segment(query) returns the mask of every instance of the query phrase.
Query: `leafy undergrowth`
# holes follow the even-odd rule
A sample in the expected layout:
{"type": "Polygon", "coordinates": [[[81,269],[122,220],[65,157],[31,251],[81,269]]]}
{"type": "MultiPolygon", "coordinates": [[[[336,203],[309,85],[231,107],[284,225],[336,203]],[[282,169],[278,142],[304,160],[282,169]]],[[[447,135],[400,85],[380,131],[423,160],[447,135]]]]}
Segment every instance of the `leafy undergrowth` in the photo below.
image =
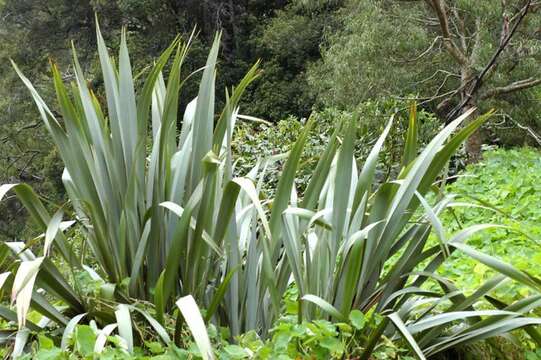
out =
{"type": "MultiPolygon", "coordinates": [[[[509,150],[499,149],[486,152],[482,162],[473,166],[469,166],[459,179],[447,187],[448,193],[456,194],[458,202],[476,203],[484,207],[454,207],[454,215],[446,214],[442,220],[451,234],[460,228],[482,223],[503,224],[509,228],[498,228],[480,232],[468,239],[468,243],[483,252],[502,259],[520,269],[537,276],[541,275],[541,209],[541,153],[531,148],[509,150]]],[[[495,273],[489,268],[456,251],[441,269],[442,273],[455,281],[459,288],[472,292],[495,273]]],[[[531,294],[529,289],[516,283],[508,283],[497,290],[496,295],[506,300],[514,300],[531,294]]]]}
{"type": "MultiPolygon", "coordinates": [[[[526,271],[540,276],[541,250],[536,240],[541,238],[541,209],[537,206],[541,201],[541,153],[532,149],[525,148],[518,150],[495,150],[486,153],[482,163],[467,168],[457,181],[447,186],[448,193],[457,194],[456,202],[477,202],[485,207],[455,207],[454,214],[445,214],[442,218],[450,233],[455,232],[461,227],[482,223],[506,224],[510,229],[495,229],[479,233],[471,238],[468,243],[484,252],[498,257],[526,271]]],[[[217,359],[323,359],[356,358],[361,350],[361,328],[380,322],[381,318],[355,310],[350,314],[347,322],[333,323],[325,320],[297,323],[297,293],[293,287],[284,300],[283,314],[273,327],[267,341],[261,340],[255,332],[248,332],[232,340],[228,329],[210,325],[208,329],[217,359]]],[[[100,340],[100,331],[93,323],[87,325],[78,325],[65,347],[61,348],[61,334],[51,332],[32,335],[31,350],[23,359],[185,359],[200,359],[200,353],[189,332],[185,331],[179,347],[172,344],[168,346],[151,337],[129,355],[121,338],[117,335],[112,335],[100,340]],[[95,351],[96,343],[105,340],[99,354],[95,351]]],[[[456,251],[441,268],[441,272],[455,281],[459,287],[473,291],[494,274],[491,270],[456,251]]],[[[468,359],[521,359],[534,360],[541,359],[541,350],[531,351],[506,344],[484,342],[459,349],[460,354],[447,354],[437,359],[463,358],[468,359]]],[[[385,337],[372,356],[373,360],[414,359],[409,351],[385,337]]],[[[528,295],[528,288],[509,283],[496,289],[497,298],[511,300],[528,295]]]]}
{"type": "MultiPolygon", "coordinates": [[[[332,322],[325,320],[304,321],[298,324],[298,313],[297,290],[293,285],[285,296],[282,311],[283,315],[276,321],[268,336],[268,340],[264,341],[253,331],[243,334],[231,341],[229,329],[210,324],[207,329],[213,347],[215,358],[219,360],[268,359],[288,360],[299,359],[358,359],[361,352],[362,330],[367,326],[374,326],[380,323],[383,318],[379,315],[371,313],[365,315],[358,310],[353,310],[345,322],[332,322]]],[[[173,344],[165,345],[158,337],[147,333],[141,346],[135,346],[132,353],[128,353],[124,340],[119,335],[110,335],[102,338],[101,331],[93,321],[88,324],[77,325],[65,345],[61,348],[62,334],[54,331],[30,334],[33,338],[28,353],[18,360],[77,360],[81,359],[138,360],[164,360],[203,359],[188,329],[183,331],[179,346],[173,344]]],[[[502,338],[490,340],[456,348],[449,352],[440,354],[434,360],[464,359],[469,360],[541,360],[541,349],[529,351],[502,338]]],[[[415,358],[409,350],[384,336],[369,360],[414,360],[415,358]]],[[[9,356],[10,348],[0,349],[0,356],[9,356]]],[[[29,317],[38,320],[39,314],[32,311],[29,317]]],[[[0,322],[1,328],[14,325],[7,322],[0,322]]]]}
{"type": "MultiPolygon", "coordinates": [[[[371,318],[354,309],[349,316],[348,322],[334,323],[325,320],[297,323],[297,316],[293,313],[284,315],[275,324],[268,341],[262,341],[255,332],[249,332],[236,338],[234,342],[229,341],[229,331],[225,328],[217,328],[213,325],[208,326],[208,332],[212,342],[216,360],[269,359],[287,360],[292,359],[358,359],[361,349],[359,345],[359,334],[361,329],[371,322],[379,322],[382,318],[371,318]]],[[[61,348],[53,333],[46,334],[42,333],[36,334],[31,346],[32,350],[19,359],[55,360],[96,359],[123,360],[165,360],[202,359],[200,352],[186,330],[182,339],[180,348],[171,343],[168,347],[156,340],[145,341],[143,346],[134,347],[133,353],[128,353],[122,339],[117,334],[105,337],[105,344],[99,353],[95,351],[96,343],[104,340],[99,340],[99,332],[94,325],[77,325],[65,348],[61,348]]],[[[510,360],[541,360],[541,349],[534,351],[526,351],[501,338],[494,341],[477,343],[455,349],[448,353],[442,354],[434,360],[463,359],[468,360],[491,360],[495,359],[510,360]]],[[[415,358],[406,348],[402,348],[385,336],[372,355],[371,360],[414,360],[415,358]]],[[[0,355],[8,356],[9,348],[0,349],[0,355]]],[[[289,307],[291,311],[295,306],[295,302],[291,301],[289,307]]]]}
{"type": "MultiPolygon", "coordinates": [[[[238,336],[233,343],[228,340],[230,335],[227,328],[218,328],[213,325],[208,326],[208,332],[213,345],[215,357],[222,360],[251,359],[353,359],[357,358],[362,349],[359,345],[361,339],[359,335],[364,326],[382,321],[380,317],[364,316],[359,310],[353,310],[350,314],[347,322],[334,323],[324,320],[297,322],[295,302],[286,300],[286,313],[275,324],[267,341],[262,341],[254,331],[238,336]]],[[[131,355],[127,352],[122,338],[117,335],[108,336],[100,340],[100,332],[93,323],[89,325],[78,325],[64,348],[59,347],[58,340],[41,333],[37,335],[30,352],[20,359],[56,360],[81,359],[151,359],[155,360],[198,359],[202,358],[198,348],[192,341],[187,331],[182,339],[180,348],[171,343],[168,347],[157,341],[145,341],[143,346],[135,347],[131,355]],[[105,347],[98,344],[105,342],[105,347]],[[97,353],[96,346],[100,348],[97,353]]],[[[375,350],[371,359],[376,360],[414,360],[407,349],[400,347],[385,337],[375,350]]]]}
{"type": "MultiPolygon", "coordinates": [[[[304,148],[298,172],[295,179],[296,190],[301,190],[306,187],[321,155],[324,151],[337,124],[350,121],[354,116],[359,116],[355,149],[355,156],[359,165],[363,163],[384,125],[392,114],[396,115],[396,127],[392,128],[384,147],[380,154],[380,161],[377,172],[378,179],[382,180],[393,171],[399,171],[400,159],[404,145],[403,134],[407,131],[408,119],[408,113],[404,111],[395,113],[398,108],[407,109],[409,105],[405,101],[399,102],[390,99],[380,102],[367,102],[361,105],[355,113],[328,108],[321,111],[311,113],[315,121],[304,148]]],[[[269,162],[263,187],[266,195],[272,196],[280,175],[285,158],[283,154],[287,153],[300,136],[307,120],[291,116],[272,125],[265,123],[239,122],[233,139],[232,150],[237,156],[235,170],[238,175],[243,175],[251,171],[257,162],[266,159],[275,159],[269,162]]],[[[425,110],[419,109],[417,114],[419,122],[418,133],[420,144],[427,144],[438,131],[440,124],[436,117],[425,110]]]]}
{"type": "MultiPolygon", "coordinates": [[[[338,322],[323,320],[324,314],[318,315],[318,320],[298,322],[298,292],[295,286],[291,286],[283,300],[282,315],[274,324],[266,340],[262,340],[255,331],[250,331],[232,339],[228,328],[208,325],[207,329],[216,360],[264,359],[357,359],[363,349],[360,344],[366,340],[361,334],[363,329],[368,326],[377,326],[383,319],[380,315],[372,312],[366,315],[358,310],[352,310],[346,321],[338,322]]],[[[28,333],[31,338],[26,353],[19,360],[77,360],[82,359],[151,360],[203,359],[189,329],[185,328],[177,346],[173,343],[166,345],[147,327],[136,326],[137,332],[144,340],[129,353],[125,341],[120,336],[113,333],[109,335],[104,334],[105,328],[102,329],[92,320],[89,324],[77,324],[67,339],[61,329],[50,328],[48,332],[28,333]]],[[[403,347],[384,336],[372,355],[371,360],[415,360],[408,348],[403,347]]],[[[29,314],[29,319],[38,322],[43,316],[32,310],[29,314]]],[[[0,329],[14,328],[15,323],[0,321],[0,329]]],[[[0,356],[9,357],[11,346],[0,349],[0,356]]],[[[169,317],[166,321],[168,330],[173,331],[174,319],[169,317]]],[[[151,312],[150,308],[145,310],[151,312]]]]}

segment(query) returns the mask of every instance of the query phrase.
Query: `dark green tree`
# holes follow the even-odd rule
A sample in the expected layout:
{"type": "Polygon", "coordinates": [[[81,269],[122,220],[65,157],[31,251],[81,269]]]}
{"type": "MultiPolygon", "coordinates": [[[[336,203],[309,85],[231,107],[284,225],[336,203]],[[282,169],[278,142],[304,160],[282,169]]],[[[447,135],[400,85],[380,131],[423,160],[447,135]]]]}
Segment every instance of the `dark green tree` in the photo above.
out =
{"type": "Polygon", "coordinates": [[[335,25],[335,12],[340,8],[342,1],[328,1],[305,2],[298,0],[281,10],[277,10],[274,17],[269,20],[262,26],[258,35],[253,38],[252,43],[257,57],[262,59],[263,76],[248,99],[250,112],[272,121],[283,119],[287,115],[308,116],[315,101],[315,93],[311,89],[307,80],[307,68],[314,62],[320,59],[320,45],[326,33],[332,31],[335,25]]]}
{"type": "MultiPolygon", "coordinates": [[[[477,107],[484,111],[492,107],[498,108],[501,116],[519,119],[538,129],[539,98],[532,89],[541,83],[539,32],[541,24],[540,5],[527,0],[505,1],[428,0],[424,1],[377,1],[359,0],[350,2],[342,13],[342,28],[330,34],[323,51],[323,61],[310,70],[310,84],[315,88],[322,104],[353,108],[366,99],[384,96],[404,96],[415,94],[445,121],[469,107],[477,107]]],[[[478,132],[468,141],[467,150],[473,161],[478,158],[483,137],[478,132]]]]}

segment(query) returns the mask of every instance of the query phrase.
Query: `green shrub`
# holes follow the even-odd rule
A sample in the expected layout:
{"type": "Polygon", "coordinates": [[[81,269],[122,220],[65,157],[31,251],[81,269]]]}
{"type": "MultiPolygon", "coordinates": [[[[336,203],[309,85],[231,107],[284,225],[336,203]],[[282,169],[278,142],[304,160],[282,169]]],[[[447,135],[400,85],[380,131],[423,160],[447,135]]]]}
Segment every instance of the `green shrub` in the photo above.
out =
{"type": "MultiPolygon", "coordinates": [[[[447,191],[456,195],[456,201],[478,204],[485,207],[458,207],[453,210],[454,216],[449,214],[442,220],[450,232],[478,223],[505,224],[515,231],[504,229],[496,229],[471,236],[469,243],[485,253],[498,257],[536,276],[541,276],[541,269],[538,265],[541,261],[541,211],[538,205],[541,201],[541,152],[530,148],[507,150],[501,149],[484,152],[484,160],[480,163],[469,167],[460,175],[458,179],[447,187],[447,191]]],[[[441,269],[441,273],[455,280],[459,286],[467,291],[472,292],[482,283],[494,275],[493,271],[469,258],[456,253],[441,269]]],[[[531,290],[526,287],[513,283],[499,289],[497,294],[509,302],[531,294],[531,290]]]]}
{"type": "MultiPolygon", "coordinates": [[[[46,235],[42,256],[37,257],[27,249],[27,256],[21,256],[22,243],[6,243],[15,255],[23,261],[13,285],[15,294],[26,286],[32,290],[34,281],[67,307],[69,314],[90,313],[89,317],[105,323],[116,317],[115,305],[103,304],[102,300],[131,303],[133,299],[151,302],[158,326],[166,325],[166,313],[174,307],[174,301],[180,294],[192,294],[209,307],[206,316],[231,325],[235,334],[242,330],[268,327],[279,308],[280,294],[267,290],[274,281],[271,277],[262,282],[252,276],[261,270],[259,259],[268,248],[253,248],[245,261],[246,241],[241,243],[229,222],[236,220],[234,204],[245,207],[258,192],[249,178],[232,178],[231,135],[241,94],[257,75],[257,66],[253,67],[237,87],[228,92],[226,104],[215,125],[214,103],[215,68],[219,46],[219,35],[215,40],[202,75],[198,99],[187,106],[180,129],[178,119],[179,93],[183,83],[180,71],[191,42],[175,40],[148,72],[141,88],[135,91],[124,31],[122,37],[118,61],[111,59],[98,28],[98,48],[104,80],[107,105],[105,109],[88,88],[74,51],[76,79],[70,90],[64,85],[59,71],[53,63],[52,69],[62,121],[47,106],[26,77],[18,73],[32,94],[45,124],[57,146],[66,167],[62,178],[70,201],[51,216],[31,189],[23,184],[2,185],[0,197],[12,190],[17,194],[46,235]],[[91,255],[96,265],[94,269],[84,266],[71,241],[64,236],[63,230],[74,222],[63,221],[65,211],[75,219],[82,232],[85,246],[81,256],[91,255]],[[101,284],[98,297],[88,297],[78,280],[82,271],[101,284]],[[71,269],[66,275],[60,273],[47,255],[52,245],[71,269]],[[171,56],[172,63],[167,84],[161,72],[171,56]],[[245,285],[257,280],[259,290],[246,295],[245,285]],[[227,293],[227,305],[238,310],[225,313],[222,300],[227,293]],[[275,312],[260,311],[269,301],[273,302],[275,312]],[[238,269],[241,259],[248,269],[238,269]],[[230,280],[233,287],[227,288],[230,280]]],[[[69,320],[46,299],[41,299],[43,314],[63,327],[69,320]]],[[[257,232],[256,212],[244,213],[246,235],[257,232]]],[[[19,311],[19,326],[24,327],[29,295],[20,294],[16,301],[25,310],[19,311]]],[[[289,196],[290,177],[282,186],[289,196]]],[[[279,225],[272,227],[278,239],[279,225]]],[[[292,161],[290,167],[294,170],[296,163],[292,161]]]]}
{"type": "MultiPolygon", "coordinates": [[[[333,108],[329,108],[311,113],[314,123],[304,148],[295,181],[298,191],[302,192],[308,183],[321,154],[324,150],[337,124],[350,121],[356,116],[357,127],[356,131],[355,156],[358,163],[364,162],[376,138],[383,129],[386,122],[391,116],[395,116],[395,124],[391,129],[380,155],[377,172],[377,180],[382,181],[391,174],[396,174],[400,169],[400,159],[404,149],[404,134],[408,126],[408,111],[410,103],[389,99],[380,101],[368,101],[362,104],[355,112],[343,111],[333,108]]],[[[244,175],[250,171],[260,159],[273,157],[285,154],[298,138],[302,132],[307,120],[291,116],[274,124],[265,122],[242,122],[238,127],[233,138],[233,151],[237,158],[235,170],[237,174],[244,175]]],[[[441,122],[432,114],[420,108],[418,112],[419,145],[426,145],[441,128],[441,122]]],[[[279,178],[285,159],[280,159],[268,165],[269,166],[263,187],[266,193],[271,196],[279,178]]]]}

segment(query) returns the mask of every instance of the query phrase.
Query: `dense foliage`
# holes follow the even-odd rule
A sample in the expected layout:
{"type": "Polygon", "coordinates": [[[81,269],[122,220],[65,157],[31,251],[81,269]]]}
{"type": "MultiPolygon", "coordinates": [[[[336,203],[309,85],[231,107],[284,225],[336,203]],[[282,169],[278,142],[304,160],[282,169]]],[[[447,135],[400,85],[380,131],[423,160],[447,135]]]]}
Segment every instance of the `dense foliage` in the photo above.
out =
{"type": "MultiPolygon", "coordinates": [[[[71,40],[77,45],[82,66],[92,90],[103,97],[103,80],[99,72],[93,33],[94,11],[99,12],[109,45],[114,52],[118,50],[117,34],[122,24],[127,26],[135,74],[144,75],[146,65],[179,33],[187,37],[195,27],[198,33],[185,64],[186,71],[193,71],[202,67],[216,30],[222,30],[221,74],[217,79],[219,88],[238,82],[254,62],[261,58],[262,75],[244,95],[243,112],[274,123],[290,117],[307,118],[314,107],[324,111],[328,106],[343,111],[356,111],[366,101],[387,103],[388,99],[419,97],[425,110],[436,112],[440,121],[445,118],[450,105],[458,102],[454,92],[460,81],[459,70],[443,47],[437,24],[429,21],[435,16],[423,2],[330,0],[314,1],[295,0],[191,1],[133,0],[113,1],[89,0],[67,1],[5,0],[0,3],[0,58],[4,60],[0,64],[0,181],[31,183],[40,194],[55,202],[65,199],[61,179],[62,166],[58,155],[31,107],[29,97],[11,69],[8,58],[14,59],[35,82],[46,101],[55,97],[47,83],[51,76],[46,61],[50,57],[65,70],[62,76],[67,79],[72,78],[69,49],[71,40]]],[[[500,144],[539,144],[539,88],[520,83],[518,89],[478,101],[483,112],[495,106],[499,112],[484,128],[485,141],[500,144]]],[[[508,19],[508,29],[512,27],[522,4],[503,2],[494,6],[488,1],[473,5],[466,1],[448,3],[457,12],[450,22],[464,21],[464,33],[472,43],[478,26],[480,46],[467,43],[468,52],[476,48],[479,54],[472,63],[472,69],[478,72],[497,47],[508,19]]],[[[499,58],[497,66],[485,83],[492,89],[503,89],[506,85],[529,79],[535,82],[539,73],[538,20],[539,4],[534,4],[509,45],[499,58]]],[[[0,221],[0,239],[15,239],[20,233],[32,233],[32,224],[27,222],[24,209],[13,201],[1,206],[5,216],[0,221]]],[[[197,93],[197,84],[193,77],[187,80],[180,101],[183,106],[197,93]]],[[[223,92],[217,91],[217,103],[224,102],[223,92]]],[[[381,128],[386,119],[379,118],[375,129],[381,128]]]]}
{"type": "MultiPolygon", "coordinates": [[[[308,53],[317,59],[321,34],[324,24],[319,17],[314,19],[299,5],[286,6],[286,2],[281,0],[217,1],[176,1],[130,0],[126,1],[62,0],[55,1],[17,0],[0,1],[0,60],[0,131],[0,183],[25,181],[34,185],[39,194],[55,202],[62,201],[64,194],[61,179],[62,166],[58,155],[32,107],[30,97],[10,66],[9,59],[13,59],[28,76],[32,78],[44,99],[50,101],[54,99],[53,89],[49,85],[51,76],[47,59],[53,60],[63,71],[61,75],[66,81],[74,78],[69,49],[72,41],[77,45],[80,62],[90,87],[102,99],[104,95],[104,80],[100,74],[94,32],[94,15],[97,11],[111,50],[118,51],[119,46],[118,37],[121,26],[126,25],[135,74],[143,75],[148,66],[178,33],[187,39],[193,30],[198,31],[183,69],[187,74],[204,66],[207,52],[213,41],[215,31],[222,30],[221,73],[217,79],[219,90],[227,84],[238,83],[258,58],[263,58],[264,80],[254,84],[246,98],[249,102],[244,107],[250,114],[276,121],[290,114],[308,116],[312,102],[307,94],[303,72],[308,53]],[[298,39],[289,39],[289,30],[276,34],[274,29],[282,29],[281,25],[270,22],[275,9],[284,9],[279,14],[280,21],[291,22],[296,34],[308,23],[313,28],[299,34],[298,39]],[[282,42],[288,40],[288,46],[277,46],[282,42]],[[290,53],[292,49],[298,49],[293,58],[290,53]],[[302,19],[299,24],[295,17],[302,19]]],[[[25,230],[30,233],[24,210],[16,202],[9,202],[1,208],[4,215],[0,220],[0,238],[14,240],[25,230]]],[[[197,95],[198,83],[192,77],[184,84],[180,104],[184,106],[197,95]]],[[[217,103],[222,105],[225,99],[221,89],[217,94],[217,103]]]]}
{"type": "MultiPolygon", "coordinates": [[[[512,150],[495,150],[485,153],[485,160],[481,163],[470,167],[454,182],[448,187],[448,191],[456,195],[455,201],[478,204],[480,207],[470,207],[456,208],[453,214],[446,217],[445,222],[450,231],[477,223],[505,224],[510,229],[497,229],[473,236],[470,240],[471,244],[486,253],[506,260],[516,265],[520,269],[539,276],[540,270],[537,265],[541,259],[541,249],[539,241],[541,233],[541,215],[536,205],[539,201],[541,178],[541,159],[539,151],[529,148],[512,150]]],[[[473,290],[485,280],[494,275],[488,268],[480,264],[476,264],[466,257],[458,256],[444,266],[442,272],[456,280],[461,286],[473,290]]],[[[529,289],[518,286],[504,286],[499,291],[499,295],[509,300],[529,294],[529,289]]]]}
{"type": "MultiPolygon", "coordinates": [[[[367,101],[354,113],[333,108],[329,108],[311,114],[313,125],[304,148],[295,182],[299,190],[303,190],[308,183],[319,158],[331,137],[336,123],[351,121],[354,117],[358,117],[356,133],[355,156],[359,161],[364,161],[368,155],[373,144],[378,135],[384,128],[385,123],[391,116],[395,116],[395,123],[384,145],[377,168],[376,176],[380,181],[390,174],[394,174],[400,170],[400,159],[404,149],[404,138],[402,134],[407,130],[408,124],[409,104],[405,101],[394,101],[389,99],[385,101],[367,101]]],[[[266,176],[263,188],[267,194],[276,186],[284,160],[283,156],[295,142],[301,134],[306,123],[306,118],[289,117],[276,123],[244,121],[239,126],[233,138],[233,151],[238,157],[235,171],[240,175],[244,175],[256,164],[259,159],[266,157],[277,157],[276,161],[270,164],[266,176]]],[[[442,126],[434,115],[421,109],[417,113],[419,126],[418,140],[420,144],[427,144],[442,126]]]]}
{"type": "MultiPolygon", "coordinates": [[[[239,114],[240,97],[259,73],[255,64],[236,87],[227,90],[223,111],[215,117],[215,80],[220,38],[217,33],[202,73],[197,97],[187,105],[179,124],[179,93],[183,86],[182,69],[191,44],[177,38],[156,61],[137,90],[127,46],[126,31],[122,32],[118,58],[111,57],[97,26],[97,45],[105,92],[105,104],[89,89],[76,52],[73,48],[74,81],[68,89],[56,64],[51,64],[60,116],[50,109],[29,79],[12,63],[30,93],[65,165],[62,180],[70,200],[51,215],[35,192],[26,184],[1,184],[0,199],[13,191],[44,234],[29,242],[4,242],[1,249],[3,262],[0,286],[11,285],[15,310],[0,306],[0,317],[18,323],[12,356],[23,355],[31,330],[38,333],[41,349],[59,357],[71,345],[79,355],[102,354],[114,330],[119,334],[111,339],[128,355],[156,336],[167,346],[189,357],[182,337],[185,322],[203,359],[213,359],[215,352],[205,323],[227,328],[231,337],[249,333],[263,340],[273,335],[270,348],[262,343],[255,356],[267,358],[296,353],[319,357],[356,356],[367,360],[390,339],[404,345],[420,359],[524,327],[533,342],[541,342],[541,336],[534,328],[541,320],[528,316],[541,300],[540,279],[464,244],[469,236],[494,225],[473,225],[447,237],[438,216],[456,206],[447,196],[438,195],[433,206],[426,200],[455,152],[491,115],[483,115],[457,130],[475,110],[471,109],[438,131],[422,133],[415,104],[411,105],[398,160],[393,158],[394,144],[386,151],[397,168],[378,175],[379,159],[396,120],[393,115],[366,156],[356,150],[356,139],[370,127],[358,121],[367,115],[356,113],[336,120],[307,175],[296,181],[302,155],[317,116],[309,118],[286,156],[262,156],[243,177],[234,177],[233,135],[238,118],[254,119],[239,114]],[[501,274],[478,287],[472,294],[464,293],[435,272],[455,250],[463,253],[501,274]],[[508,304],[488,294],[507,278],[531,289],[532,294],[508,304]],[[287,156],[281,172],[263,200],[263,186],[268,165],[287,156]],[[283,303],[294,290],[296,325],[284,320],[283,303]],[[80,232],[84,247],[77,249],[74,237],[66,237],[65,230],[74,225],[80,232]],[[59,350],[43,333],[50,327],[58,329],[59,350]],[[134,332],[142,320],[152,332],[134,332]],[[419,150],[419,135],[429,138],[425,147],[419,150]],[[166,79],[162,71],[171,58],[171,69],[166,79]],[[428,243],[433,230],[439,241],[434,245],[428,243]],[[288,343],[297,332],[300,336],[291,349],[288,343]],[[303,333],[311,335],[306,345],[302,343],[303,333]],[[30,309],[36,312],[36,323],[30,319],[30,309]],[[424,289],[431,283],[438,289],[424,289]]],[[[230,351],[247,352],[241,346],[224,345],[225,359],[230,351]]]]}
{"type": "MultiPolygon", "coordinates": [[[[473,82],[491,62],[495,53],[522,13],[520,9],[526,2],[510,1],[381,1],[359,0],[348,3],[337,16],[340,26],[328,36],[322,51],[322,60],[311,67],[308,75],[309,83],[317,92],[320,104],[353,109],[367,99],[371,99],[389,95],[401,97],[414,94],[441,118],[445,119],[457,103],[463,101],[473,82]],[[444,15],[436,11],[434,3],[444,7],[444,15]],[[450,35],[446,36],[442,29],[446,23],[450,35]]],[[[470,106],[475,105],[485,112],[494,107],[498,109],[496,120],[488,130],[489,136],[486,141],[507,144],[537,143],[535,139],[522,129],[517,128],[516,123],[531,127],[537,132],[540,122],[539,114],[540,54],[538,31],[541,22],[540,9],[535,5],[519,25],[508,46],[498,56],[497,66],[491,68],[481,83],[479,90],[470,100],[470,106]],[[510,126],[514,131],[506,131],[510,126]]]]}
{"type": "Polygon", "coordinates": [[[507,3],[430,0],[416,2],[328,0],[314,1],[202,1],[0,0],[0,56],[7,59],[0,67],[0,239],[0,355],[16,358],[60,359],[99,358],[124,359],[239,359],[342,358],[369,359],[538,358],[541,345],[541,272],[534,266],[539,257],[539,152],[530,148],[486,152],[484,160],[463,170],[465,162],[479,161],[483,135],[492,134],[489,144],[541,142],[537,132],[539,86],[538,5],[529,0],[507,3]],[[510,137],[501,126],[529,135],[510,137]]]}

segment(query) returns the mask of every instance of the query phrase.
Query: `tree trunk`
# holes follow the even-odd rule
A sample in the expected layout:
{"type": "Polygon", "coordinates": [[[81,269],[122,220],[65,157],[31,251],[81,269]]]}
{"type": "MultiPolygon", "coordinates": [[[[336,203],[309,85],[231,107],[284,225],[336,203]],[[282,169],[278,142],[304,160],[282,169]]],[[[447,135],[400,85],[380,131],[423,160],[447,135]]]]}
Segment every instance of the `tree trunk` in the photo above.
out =
{"type": "MultiPolygon", "coordinates": [[[[481,129],[478,129],[466,140],[465,149],[467,157],[467,163],[471,164],[479,162],[482,158],[481,150],[483,142],[483,135],[481,129]]],[[[477,117],[478,113],[476,110],[470,117],[467,121],[468,124],[477,117]]],[[[474,105],[468,107],[464,110],[466,111],[474,105]]]]}
{"type": "MultiPolygon", "coordinates": [[[[482,157],[481,154],[481,149],[483,142],[482,130],[478,129],[466,140],[465,148],[468,164],[476,163],[480,161],[482,157]]],[[[462,101],[470,96],[467,92],[470,87],[470,85],[474,79],[474,74],[475,70],[468,65],[463,67],[461,70],[461,82],[462,88],[461,95],[462,101]]],[[[477,102],[474,95],[464,108],[463,113],[472,108],[477,108],[477,102]]],[[[476,111],[467,119],[466,124],[468,124],[476,118],[479,113],[476,111]]]]}

